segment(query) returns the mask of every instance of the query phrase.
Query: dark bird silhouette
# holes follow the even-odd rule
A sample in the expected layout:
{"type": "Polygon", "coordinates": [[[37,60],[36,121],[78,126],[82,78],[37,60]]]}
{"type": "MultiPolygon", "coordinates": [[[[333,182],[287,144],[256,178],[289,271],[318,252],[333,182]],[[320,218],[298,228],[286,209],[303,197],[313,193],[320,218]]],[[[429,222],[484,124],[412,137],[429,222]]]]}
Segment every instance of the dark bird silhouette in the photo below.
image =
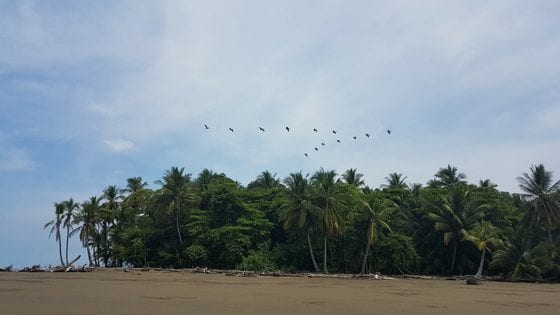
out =
{"type": "Polygon", "coordinates": [[[259,127],[259,130],[263,132],[265,132],[265,129],[261,127],[259,127]]]}
{"type": "Polygon", "coordinates": [[[305,155],[303,156],[308,157],[308,154],[306,153],[303,154],[305,155]]]}
{"type": "Polygon", "coordinates": [[[336,130],[332,130],[332,133],[335,134],[337,133],[336,130]]]}
{"type": "Polygon", "coordinates": [[[313,148],[316,150],[314,151],[318,151],[318,148],[317,147],[313,148]]]}
{"type": "Polygon", "coordinates": [[[309,173],[306,173],[306,174],[305,178],[309,177],[309,173]]]}
{"type": "Polygon", "coordinates": [[[321,145],[324,146],[325,146],[325,143],[322,142],[321,145]]]}
{"type": "Polygon", "coordinates": [[[338,138],[337,141],[338,143],[342,143],[341,142],[338,138]]]}
{"type": "Polygon", "coordinates": [[[369,133],[364,134],[367,135],[365,136],[369,138],[370,136],[370,134],[369,133]]]}
{"type": "Polygon", "coordinates": [[[358,138],[355,136],[353,136],[353,139],[356,140],[358,138]]]}
{"type": "Polygon", "coordinates": [[[318,132],[318,131],[315,127],[313,130],[314,132],[318,132]]]}
{"type": "Polygon", "coordinates": [[[231,128],[228,129],[232,132],[233,132],[235,131],[231,128]]]}
{"type": "Polygon", "coordinates": [[[205,123],[204,125],[205,129],[209,129],[209,128],[205,123]]]}
{"type": "Polygon", "coordinates": [[[287,125],[285,128],[289,133],[290,129],[287,125]]]}
{"type": "Polygon", "coordinates": [[[387,133],[390,134],[391,134],[391,130],[387,130],[387,133]]]}

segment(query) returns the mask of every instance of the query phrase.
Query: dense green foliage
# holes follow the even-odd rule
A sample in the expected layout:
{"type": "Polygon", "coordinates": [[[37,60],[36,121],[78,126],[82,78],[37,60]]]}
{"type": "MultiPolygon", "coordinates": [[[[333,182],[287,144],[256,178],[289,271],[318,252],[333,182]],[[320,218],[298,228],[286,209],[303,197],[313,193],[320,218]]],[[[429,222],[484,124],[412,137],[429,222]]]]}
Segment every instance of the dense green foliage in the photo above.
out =
{"type": "Polygon", "coordinates": [[[128,178],[124,189],[108,185],[99,197],[94,196],[80,205],[71,199],[55,204],[55,219],[45,224],[58,243],[58,255],[62,265],[68,261],[68,244],[63,256],[62,241],[77,235],[87,252],[90,266],[138,266],[234,268],[249,270],[292,270],[355,273],[362,272],[445,274],[498,274],[513,278],[560,279],[560,221],[559,182],[553,182],[552,173],[540,165],[518,178],[520,187],[527,194],[512,194],[500,191],[488,180],[481,180],[478,185],[466,183],[466,176],[451,166],[438,170],[427,186],[406,183],[406,177],[395,172],[386,177],[387,184],[376,190],[364,185],[363,175],[351,168],[340,176],[334,171],[321,169],[308,177],[294,172],[282,181],[266,170],[245,187],[224,175],[206,169],[194,178],[182,168],[173,167],[166,171],[153,190],[140,177],[128,178]]]}

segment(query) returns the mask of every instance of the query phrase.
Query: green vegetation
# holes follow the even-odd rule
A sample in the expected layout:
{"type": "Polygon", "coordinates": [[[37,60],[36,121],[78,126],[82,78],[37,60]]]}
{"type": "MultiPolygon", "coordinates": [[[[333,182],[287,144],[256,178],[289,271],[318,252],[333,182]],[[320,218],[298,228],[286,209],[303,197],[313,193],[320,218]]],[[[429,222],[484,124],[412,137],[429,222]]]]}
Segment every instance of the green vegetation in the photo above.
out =
{"type": "Polygon", "coordinates": [[[140,177],[128,178],[124,190],[113,185],[105,188],[100,196],[94,196],[80,205],[72,199],[55,203],[54,219],[45,225],[58,243],[58,254],[61,264],[68,263],[68,240],[76,234],[87,252],[90,266],[131,266],[237,268],[248,270],[289,270],[355,273],[378,272],[394,274],[418,273],[429,274],[474,274],[480,277],[483,273],[521,279],[535,279],[560,280],[560,182],[553,182],[552,173],[539,164],[517,179],[524,194],[502,192],[489,180],[481,180],[478,185],[468,183],[465,175],[450,165],[438,170],[427,186],[406,183],[406,177],[398,173],[390,173],[386,178],[387,183],[376,190],[364,185],[363,175],[351,168],[340,176],[333,170],[321,169],[311,176],[294,173],[282,180],[266,170],[245,187],[225,175],[205,169],[194,178],[182,168],[173,167],[166,171],[153,190],[140,177]],[[63,258],[63,237],[66,245],[63,258]]]}

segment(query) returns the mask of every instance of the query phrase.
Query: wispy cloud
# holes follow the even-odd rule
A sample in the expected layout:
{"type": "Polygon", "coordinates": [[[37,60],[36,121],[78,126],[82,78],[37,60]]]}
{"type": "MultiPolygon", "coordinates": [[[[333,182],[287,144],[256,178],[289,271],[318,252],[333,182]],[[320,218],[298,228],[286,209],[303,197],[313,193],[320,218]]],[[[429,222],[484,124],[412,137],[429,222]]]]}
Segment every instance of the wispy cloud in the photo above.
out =
{"type": "Polygon", "coordinates": [[[106,146],[114,152],[117,153],[122,153],[127,152],[133,149],[135,145],[134,144],[133,142],[125,139],[105,139],[103,142],[106,146]]]}
{"type": "Polygon", "coordinates": [[[35,166],[35,164],[28,153],[25,149],[5,147],[0,145],[0,171],[24,171],[33,169],[35,166]]]}

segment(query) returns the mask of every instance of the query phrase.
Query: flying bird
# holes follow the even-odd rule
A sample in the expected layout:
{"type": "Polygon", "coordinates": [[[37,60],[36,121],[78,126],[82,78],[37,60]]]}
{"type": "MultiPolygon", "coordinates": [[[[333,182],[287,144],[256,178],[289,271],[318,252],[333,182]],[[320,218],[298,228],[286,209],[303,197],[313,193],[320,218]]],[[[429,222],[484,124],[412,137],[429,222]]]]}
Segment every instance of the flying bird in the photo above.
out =
{"type": "Polygon", "coordinates": [[[353,136],[353,139],[356,140],[358,138],[355,136],[353,136]]]}
{"type": "Polygon", "coordinates": [[[265,129],[261,127],[259,127],[259,130],[263,132],[265,132],[265,129]]]}
{"type": "Polygon", "coordinates": [[[370,134],[369,133],[364,134],[367,135],[365,136],[369,138],[370,136],[370,134]]]}
{"type": "Polygon", "coordinates": [[[341,142],[338,138],[337,141],[338,143],[342,143],[341,142]]]}
{"type": "Polygon", "coordinates": [[[313,130],[314,132],[318,132],[318,131],[315,127],[313,130]]]}
{"type": "Polygon", "coordinates": [[[285,128],[289,133],[290,129],[287,125],[285,128]]]}
{"type": "Polygon", "coordinates": [[[303,156],[308,157],[308,154],[306,153],[303,154],[305,155],[303,156]]]}
{"type": "Polygon", "coordinates": [[[209,129],[209,128],[205,123],[204,125],[205,129],[209,129]]]}
{"type": "Polygon", "coordinates": [[[313,148],[316,150],[314,151],[318,151],[318,148],[317,147],[313,148]]]}
{"type": "Polygon", "coordinates": [[[325,146],[325,143],[322,142],[321,145],[324,146],[325,146]]]}
{"type": "Polygon", "coordinates": [[[305,178],[309,177],[309,173],[306,173],[306,174],[305,178]]]}
{"type": "Polygon", "coordinates": [[[232,132],[233,132],[235,131],[231,128],[228,129],[232,132]]]}
{"type": "Polygon", "coordinates": [[[335,134],[337,133],[336,130],[332,130],[332,133],[335,134]]]}
{"type": "Polygon", "coordinates": [[[391,130],[387,130],[387,133],[390,134],[391,134],[391,130]]]}

